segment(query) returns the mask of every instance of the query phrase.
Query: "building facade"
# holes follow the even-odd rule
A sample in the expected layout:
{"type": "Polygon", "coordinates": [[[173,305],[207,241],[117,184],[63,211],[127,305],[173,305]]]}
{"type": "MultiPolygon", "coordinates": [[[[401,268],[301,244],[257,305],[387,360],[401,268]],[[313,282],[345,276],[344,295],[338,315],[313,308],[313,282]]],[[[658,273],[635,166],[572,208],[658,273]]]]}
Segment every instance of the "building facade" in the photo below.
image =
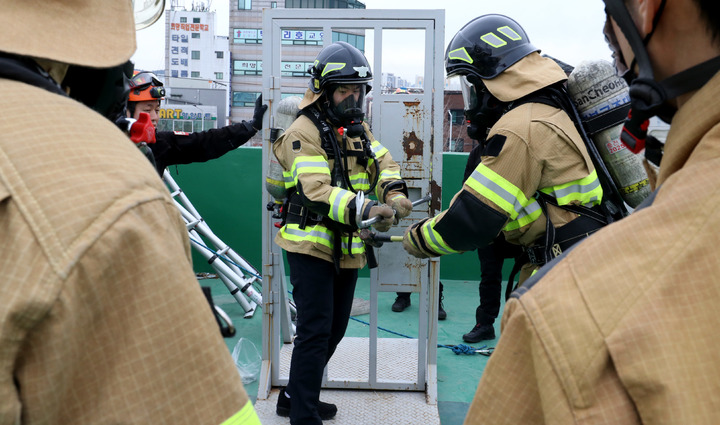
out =
{"type": "Polygon", "coordinates": [[[167,91],[167,103],[175,105],[202,106],[214,106],[217,113],[216,125],[221,127],[228,123],[230,99],[230,71],[229,36],[216,36],[216,12],[210,12],[206,6],[194,6],[188,10],[177,1],[173,1],[170,9],[166,11],[166,27],[165,84],[167,91]],[[199,95],[201,91],[205,93],[215,93],[211,95],[199,95]]]}
{"type": "MultiPolygon", "coordinates": [[[[231,103],[230,122],[238,122],[252,118],[254,104],[262,89],[262,65],[263,45],[262,10],[266,8],[326,8],[365,9],[363,2],[351,0],[231,0],[229,17],[231,84],[231,103]]],[[[324,37],[322,28],[299,28],[283,31],[281,56],[282,76],[281,83],[283,96],[303,96],[306,91],[309,77],[307,71],[322,48],[324,37]]],[[[349,32],[333,32],[332,41],[346,41],[364,52],[364,34],[349,32]]],[[[260,135],[256,135],[248,144],[257,146],[261,144],[260,135]]]]}

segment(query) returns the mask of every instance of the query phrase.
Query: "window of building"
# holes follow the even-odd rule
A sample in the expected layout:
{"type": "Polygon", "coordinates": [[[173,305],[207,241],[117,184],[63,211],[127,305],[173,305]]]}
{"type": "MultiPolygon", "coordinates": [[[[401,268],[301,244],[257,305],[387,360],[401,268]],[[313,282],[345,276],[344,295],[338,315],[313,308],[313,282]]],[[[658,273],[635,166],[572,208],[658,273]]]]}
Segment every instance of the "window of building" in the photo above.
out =
{"type": "Polygon", "coordinates": [[[285,0],[285,8],[322,8],[345,9],[366,9],[365,5],[361,2],[357,0],[285,0]]]}
{"type": "Polygon", "coordinates": [[[332,36],[332,41],[334,42],[341,41],[346,42],[357,48],[360,51],[364,52],[365,42],[365,37],[362,35],[358,35],[339,32],[333,31],[332,36]]]}
{"type": "Polygon", "coordinates": [[[180,23],[187,23],[187,17],[180,17],[180,23]]]}
{"type": "Polygon", "coordinates": [[[244,60],[233,60],[233,75],[262,75],[262,61],[244,60]]]}
{"type": "Polygon", "coordinates": [[[222,51],[215,51],[216,55],[216,58],[221,59],[224,57],[224,52],[222,51]]]}
{"type": "Polygon", "coordinates": [[[259,92],[233,92],[233,97],[232,106],[243,107],[254,107],[256,100],[260,94],[259,92]]]}
{"type": "Polygon", "coordinates": [[[452,109],[450,111],[452,118],[452,122],[450,122],[454,125],[460,125],[464,124],[465,121],[464,116],[464,111],[461,109],[452,109]]]}
{"type": "Polygon", "coordinates": [[[193,133],[193,121],[187,120],[174,120],[173,123],[173,131],[181,131],[189,133],[193,133]]]}
{"type": "Polygon", "coordinates": [[[277,8],[277,1],[272,1],[271,4],[271,8],[277,8]]]}
{"type": "Polygon", "coordinates": [[[195,39],[199,39],[200,37],[200,33],[192,33],[191,37],[195,39]]]}
{"type": "Polygon", "coordinates": [[[191,59],[195,60],[199,60],[200,58],[200,51],[191,51],[191,59]]]}
{"type": "Polygon", "coordinates": [[[196,71],[192,71],[191,73],[191,77],[194,78],[199,78],[200,76],[200,72],[196,71]]]}
{"type": "Polygon", "coordinates": [[[253,29],[235,28],[233,31],[233,43],[240,44],[258,44],[262,43],[262,30],[257,29],[253,29]]]}
{"type": "Polygon", "coordinates": [[[201,21],[202,20],[198,17],[194,17],[193,19],[193,23],[200,23],[201,21]]]}
{"type": "Polygon", "coordinates": [[[252,8],[252,0],[238,0],[238,9],[241,10],[251,10],[252,8]]]}

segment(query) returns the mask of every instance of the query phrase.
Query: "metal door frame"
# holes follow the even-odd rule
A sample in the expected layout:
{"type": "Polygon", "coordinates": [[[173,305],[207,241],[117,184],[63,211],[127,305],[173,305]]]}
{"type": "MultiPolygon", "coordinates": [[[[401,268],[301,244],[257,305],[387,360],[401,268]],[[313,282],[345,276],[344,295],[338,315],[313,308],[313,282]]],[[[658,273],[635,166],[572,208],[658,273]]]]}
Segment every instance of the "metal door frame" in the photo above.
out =
{"type": "MultiPolygon", "coordinates": [[[[409,188],[419,194],[423,191],[432,191],[435,197],[423,215],[431,214],[440,209],[439,189],[442,177],[442,151],[444,74],[443,63],[445,18],[443,10],[291,9],[263,9],[263,36],[265,45],[263,51],[262,95],[269,107],[263,127],[263,175],[267,175],[271,154],[269,135],[273,124],[274,103],[281,99],[281,29],[286,28],[322,28],[324,33],[324,47],[332,43],[332,28],[374,30],[373,87],[381,88],[383,30],[420,29],[425,31],[424,93],[411,95],[401,94],[392,95],[393,102],[407,100],[408,104],[417,104],[418,99],[429,107],[431,123],[429,136],[430,152],[429,170],[421,171],[419,178],[406,179],[409,188]]],[[[396,291],[397,287],[380,288],[377,282],[378,269],[371,271],[371,308],[369,382],[323,380],[323,387],[426,391],[428,403],[435,404],[437,400],[437,323],[439,268],[439,259],[419,260],[426,264],[427,276],[420,276],[419,289],[420,301],[417,382],[377,381],[377,291],[396,291]]],[[[272,386],[284,385],[287,381],[279,376],[280,352],[283,342],[289,342],[289,337],[281,329],[288,320],[287,297],[282,251],[272,242],[277,231],[271,223],[270,213],[262,215],[263,283],[263,341],[262,364],[258,399],[267,398],[272,386]]],[[[379,90],[373,96],[373,134],[382,134],[384,124],[382,118],[383,99],[391,95],[382,95],[379,90]]],[[[265,198],[263,205],[271,198],[263,191],[265,198]]],[[[387,141],[383,144],[390,149],[387,141]]]]}

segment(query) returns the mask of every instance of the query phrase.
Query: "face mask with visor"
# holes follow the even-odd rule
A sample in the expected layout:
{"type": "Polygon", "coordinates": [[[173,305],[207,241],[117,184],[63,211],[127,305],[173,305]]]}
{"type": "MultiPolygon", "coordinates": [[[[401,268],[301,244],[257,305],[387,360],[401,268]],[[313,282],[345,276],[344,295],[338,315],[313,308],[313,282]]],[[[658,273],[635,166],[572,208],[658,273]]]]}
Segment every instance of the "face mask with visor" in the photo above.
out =
{"type": "Polygon", "coordinates": [[[362,125],[365,115],[366,110],[365,97],[366,86],[363,84],[341,84],[332,87],[330,93],[331,112],[330,115],[334,117],[338,124],[346,128],[348,137],[357,137],[361,135],[363,131],[362,125]],[[336,105],[334,98],[338,91],[347,96],[336,105]]]}
{"type": "Polygon", "coordinates": [[[459,76],[465,111],[464,111],[467,122],[467,135],[473,139],[480,141],[484,141],[488,131],[499,119],[503,115],[506,105],[491,94],[479,78],[472,76],[463,75],[459,76]]]}

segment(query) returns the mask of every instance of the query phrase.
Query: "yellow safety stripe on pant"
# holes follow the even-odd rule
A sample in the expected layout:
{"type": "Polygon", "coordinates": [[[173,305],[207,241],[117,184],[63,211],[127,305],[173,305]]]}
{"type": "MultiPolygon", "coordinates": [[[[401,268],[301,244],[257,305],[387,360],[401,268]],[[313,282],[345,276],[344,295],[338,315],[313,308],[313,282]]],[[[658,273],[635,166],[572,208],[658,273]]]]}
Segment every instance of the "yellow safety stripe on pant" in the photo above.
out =
{"type": "Polygon", "coordinates": [[[283,171],[283,176],[285,188],[289,190],[290,189],[296,186],[291,172],[289,171],[283,171]]]}
{"type": "Polygon", "coordinates": [[[363,254],[365,251],[365,245],[359,238],[355,237],[352,238],[352,243],[349,251],[348,246],[349,238],[347,235],[343,235],[341,239],[342,241],[342,245],[341,250],[343,254],[352,254],[354,255],[359,254],[363,254]]]}
{"type": "Polygon", "coordinates": [[[300,229],[299,224],[295,223],[289,223],[280,229],[280,236],[288,241],[301,242],[306,241],[312,243],[318,243],[332,249],[333,245],[332,240],[332,232],[323,225],[319,224],[312,226],[306,226],[305,229],[300,229]]]}
{"type": "Polygon", "coordinates": [[[540,191],[556,198],[559,205],[567,205],[575,201],[579,201],[582,205],[596,205],[600,203],[602,199],[603,193],[596,171],[594,169],[589,175],[581,179],[547,188],[540,189],[540,191]]]}
{"type": "Polygon", "coordinates": [[[436,221],[436,216],[424,223],[423,224],[420,230],[422,233],[423,238],[427,246],[433,250],[437,254],[443,255],[461,252],[451,248],[444,240],[440,234],[434,230],[434,228],[436,221]]]}
{"type": "Polygon", "coordinates": [[[360,172],[355,174],[349,175],[350,183],[356,191],[364,190],[368,190],[370,186],[369,178],[368,173],[364,172],[360,172]]]}
{"type": "Polygon", "coordinates": [[[249,400],[242,409],[226,420],[219,425],[260,425],[261,423],[253,406],[251,402],[249,400]]]}
{"type": "Polygon", "coordinates": [[[330,207],[328,217],[333,220],[345,224],[350,224],[349,217],[345,217],[345,210],[351,200],[355,197],[354,193],[344,189],[336,187],[334,187],[331,191],[329,199],[330,207]]]}
{"type": "Polygon", "coordinates": [[[376,158],[380,158],[387,153],[388,153],[388,149],[384,147],[381,143],[376,140],[371,143],[371,148],[376,158]]]}
{"type": "Polygon", "coordinates": [[[295,158],[290,171],[292,175],[293,181],[297,187],[298,183],[298,178],[300,174],[325,174],[330,175],[330,169],[326,159],[322,156],[299,156],[295,158]]]}
{"type": "Polygon", "coordinates": [[[511,220],[504,228],[504,230],[514,230],[525,226],[537,220],[541,216],[542,211],[537,201],[533,198],[527,198],[523,192],[518,188],[498,174],[481,163],[474,171],[465,183],[467,185],[480,194],[494,203],[509,215],[511,220]]]}

